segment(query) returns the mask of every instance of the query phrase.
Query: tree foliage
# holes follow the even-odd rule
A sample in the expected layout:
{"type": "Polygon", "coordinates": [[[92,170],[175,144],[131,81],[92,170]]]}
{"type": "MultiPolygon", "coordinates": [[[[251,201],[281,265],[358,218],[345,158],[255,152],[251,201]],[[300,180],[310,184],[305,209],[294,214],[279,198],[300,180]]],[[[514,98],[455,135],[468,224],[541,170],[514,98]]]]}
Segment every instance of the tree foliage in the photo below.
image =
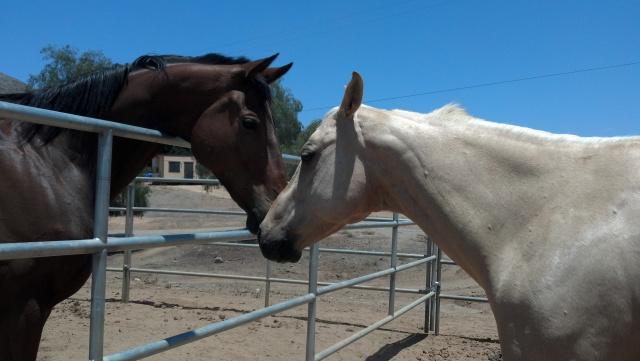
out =
{"type": "Polygon", "coordinates": [[[78,49],[69,45],[63,47],[59,47],[54,45],[48,45],[39,52],[43,55],[43,60],[48,61],[38,75],[29,75],[28,84],[37,88],[42,88],[62,84],[73,81],[90,73],[98,69],[110,66],[113,64],[111,59],[107,58],[101,51],[91,50],[86,51],[78,56],[78,49]]]}
{"type": "MultiPolygon", "coordinates": [[[[217,177],[208,169],[201,164],[197,162],[195,168],[196,174],[199,179],[217,179],[217,177]]],[[[203,184],[202,186],[203,190],[207,193],[211,192],[214,189],[218,189],[220,185],[203,184]]]]}
{"type": "Polygon", "coordinates": [[[302,103],[292,95],[290,89],[283,87],[281,83],[281,79],[271,84],[272,94],[271,110],[277,131],[277,137],[283,153],[290,154],[299,152],[295,148],[298,138],[302,131],[302,125],[298,120],[298,114],[303,108],[302,103]]]}
{"type": "MultiPolygon", "coordinates": [[[[283,87],[281,83],[282,79],[272,84],[272,100],[271,109],[277,132],[277,137],[283,154],[298,155],[302,147],[317,126],[313,127],[311,123],[305,130],[298,118],[298,114],[303,108],[302,103],[294,97],[290,89],[283,87]]],[[[289,179],[294,173],[297,166],[286,164],[284,168],[289,179]]]]}
{"type": "Polygon", "coordinates": [[[317,119],[313,121],[306,127],[303,130],[298,136],[295,143],[294,147],[295,151],[289,154],[295,155],[299,155],[304,145],[319,126],[321,123],[322,119],[317,119]]]}
{"type": "MultiPolygon", "coordinates": [[[[139,207],[149,207],[149,194],[152,192],[150,187],[148,185],[141,182],[134,182],[134,202],[132,206],[139,207]]],[[[126,208],[127,204],[127,193],[126,189],[117,196],[110,204],[111,207],[121,207],[126,208]]],[[[125,211],[110,211],[108,215],[115,217],[125,215],[125,211]]],[[[141,217],[145,214],[141,211],[134,211],[134,215],[141,217]]]]}
{"type": "Polygon", "coordinates": [[[192,152],[190,148],[179,147],[179,146],[166,145],[160,150],[159,154],[180,155],[192,155],[192,152]]]}

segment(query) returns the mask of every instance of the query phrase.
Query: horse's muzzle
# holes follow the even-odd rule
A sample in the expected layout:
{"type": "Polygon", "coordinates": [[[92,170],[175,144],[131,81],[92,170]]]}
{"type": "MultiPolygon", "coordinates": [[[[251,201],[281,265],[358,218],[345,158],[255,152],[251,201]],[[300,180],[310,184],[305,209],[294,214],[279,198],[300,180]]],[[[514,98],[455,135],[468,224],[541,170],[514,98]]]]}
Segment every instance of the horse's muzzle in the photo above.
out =
{"type": "Polygon", "coordinates": [[[286,239],[278,240],[265,240],[261,235],[260,231],[258,231],[258,237],[260,249],[264,257],[270,260],[280,263],[290,262],[293,263],[298,262],[301,257],[301,251],[295,249],[292,242],[286,239]]]}

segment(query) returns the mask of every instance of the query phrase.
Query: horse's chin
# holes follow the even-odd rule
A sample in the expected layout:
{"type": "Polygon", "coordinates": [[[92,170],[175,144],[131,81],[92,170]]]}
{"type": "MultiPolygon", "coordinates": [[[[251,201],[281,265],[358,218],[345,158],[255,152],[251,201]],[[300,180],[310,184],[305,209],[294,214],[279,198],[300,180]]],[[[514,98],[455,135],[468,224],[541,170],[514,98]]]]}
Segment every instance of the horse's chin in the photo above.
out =
{"type": "Polygon", "coordinates": [[[247,229],[253,234],[257,234],[259,230],[259,226],[260,222],[255,217],[249,216],[248,216],[245,224],[247,229]]]}

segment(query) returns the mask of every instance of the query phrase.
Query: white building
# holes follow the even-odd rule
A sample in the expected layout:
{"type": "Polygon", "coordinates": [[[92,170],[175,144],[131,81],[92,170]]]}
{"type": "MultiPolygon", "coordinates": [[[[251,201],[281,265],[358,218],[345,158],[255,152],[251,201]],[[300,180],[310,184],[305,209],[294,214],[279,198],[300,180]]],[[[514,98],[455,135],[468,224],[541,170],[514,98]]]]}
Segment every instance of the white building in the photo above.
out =
{"type": "Polygon", "coordinates": [[[152,173],[153,177],[174,178],[196,179],[198,178],[195,172],[196,161],[194,157],[189,155],[177,155],[157,154],[152,160],[152,173]]]}

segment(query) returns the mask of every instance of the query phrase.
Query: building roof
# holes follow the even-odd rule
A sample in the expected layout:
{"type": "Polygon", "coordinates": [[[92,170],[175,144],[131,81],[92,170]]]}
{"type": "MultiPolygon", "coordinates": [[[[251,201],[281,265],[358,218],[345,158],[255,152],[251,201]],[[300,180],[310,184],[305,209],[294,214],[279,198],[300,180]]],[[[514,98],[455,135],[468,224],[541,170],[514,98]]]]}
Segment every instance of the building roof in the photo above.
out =
{"type": "Polygon", "coordinates": [[[14,78],[0,72],[0,94],[15,93],[19,93],[24,92],[31,88],[31,87],[24,83],[14,78]]]}

